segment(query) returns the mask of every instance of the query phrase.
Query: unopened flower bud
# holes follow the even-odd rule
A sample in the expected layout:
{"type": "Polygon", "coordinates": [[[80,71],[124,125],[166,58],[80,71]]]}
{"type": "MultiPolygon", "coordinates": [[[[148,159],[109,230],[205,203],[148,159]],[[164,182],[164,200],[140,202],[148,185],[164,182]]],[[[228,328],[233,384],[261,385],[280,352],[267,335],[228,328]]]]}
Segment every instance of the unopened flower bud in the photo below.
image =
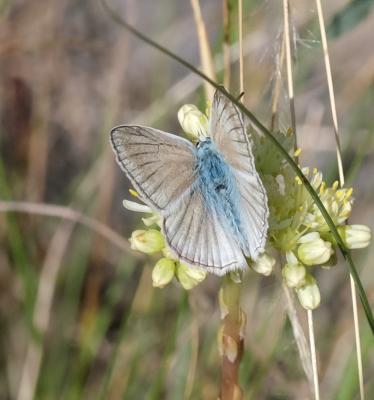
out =
{"type": "Polygon", "coordinates": [[[323,264],[327,262],[333,253],[332,247],[330,242],[327,242],[321,239],[318,232],[311,232],[301,237],[298,241],[301,244],[298,249],[298,256],[301,261],[306,265],[310,266],[323,264]]]}
{"type": "Polygon", "coordinates": [[[340,234],[346,246],[350,249],[358,249],[368,247],[370,243],[371,237],[371,231],[369,227],[365,225],[353,224],[355,225],[349,225],[338,228],[340,234]]]}
{"type": "Polygon", "coordinates": [[[180,283],[185,290],[189,290],[197,286],[200,282],[204,280],[206,276],[206,272],[203,269],[194,267],[190,267],[182,263],[178,263],[177,266],[176,275],[180,283]]]}
{"type": "Polygon", "coordinates": [[[153,229],[147,230],[137,230],[132,233],[130,240],[131,248],[138,251],[149,254],[158,252],[162,250],[165,246],[164,239],[160,231],[153,229]]]}
{"type": "Polygon", "coordinates": [[[282,274],[285,280],[288,287],[292,288],[296,288],[302,286],[305,282],[306,270],[305,268],[302,264],[299,263],[295,264],[287,264],[283,267],[282,272],[282,274]]]}
{"type": "Polygon", "coordinates": [[[316,190],[320,187],[322,183],[323,177],[322,173],[314,169],[312,178],[310,182],[314,189],[316,190]]]}
{"type": "Polygon", "coordinates": [[[266,276],[270,275],[276,262],[275,258],[271,256],[266,253],[261,253],[263,254],[259,255],[257,259],[251,263],[251,267],[257,272],[261,274],[266,276]]]}
{"type": "Polygon", "coordinates": [[[147,205],[138,203],[133,201],[127,200],[123,200],[123,206],[127,209],[131,211],[147,213],[152,213],[152,209],[148,206],[147,205]]]}
{"type": "Polygon", "coordinates": [[[173,260],[166,258],[161,258],[156,264],[152,272],[152,282],[154,287],[162,288],[166,286],[173,279],[175,270],[175,263],[173,260]]]}
{"type": "Polygon", "coordinates": [[[192,139],[199,140],[207,136],[208,126],[208,120],[206,116],[194,105],[190,104],[186,104],[179,109],[178,114],[178,119],[181,126],[185,133],[191,137],[192,139]]]}
{"type": "Polygon", "coordinates": [[[299,261],[295,255],[293,251],[287,251],[286,254],[287,263],[292,265],[299,264],[299,261]]]}
{"type": "Polygon", "coordinates": [[[310,310],[317,308],[320,303],[320,292],[318,287],[314,278],[309,275],[306,280],[306,284],[296,290],[299,300],[301,304],[305,309],[310,310]]]}

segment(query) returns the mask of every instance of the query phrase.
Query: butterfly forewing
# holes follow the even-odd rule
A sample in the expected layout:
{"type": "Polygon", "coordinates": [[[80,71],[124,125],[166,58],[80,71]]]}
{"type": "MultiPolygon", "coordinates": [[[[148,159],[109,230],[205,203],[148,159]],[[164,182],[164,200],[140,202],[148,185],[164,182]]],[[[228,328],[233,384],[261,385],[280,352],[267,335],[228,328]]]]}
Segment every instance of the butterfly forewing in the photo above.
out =
{"type": "Polygon", "coordinates": [[[178,202],[182,200],[184,196],[188,195],[195,180],[194,169],[195,162],[194,153],[194,146],[187,140],[152,128],[139,126],[119,126],[111,131],[111,143],[116,155],[117,161],[145,202],[158,211],[169,210],[177,206],[178,202]]]}
{"type": "Polygon", "coordinates": [[[267,198],[265,190],[256,169],[250,143],[246,133],[241,113],[236,107],[228,98],[218,91],[216,91],[212,105],[210,120],[210,134],[216,145],[228,164],[232,167],[240,195],[240,211],[245,230],[247,246],[243,249],[246,255],[255,259],[265,246],[268,223],[268,213],[267,198]]]}

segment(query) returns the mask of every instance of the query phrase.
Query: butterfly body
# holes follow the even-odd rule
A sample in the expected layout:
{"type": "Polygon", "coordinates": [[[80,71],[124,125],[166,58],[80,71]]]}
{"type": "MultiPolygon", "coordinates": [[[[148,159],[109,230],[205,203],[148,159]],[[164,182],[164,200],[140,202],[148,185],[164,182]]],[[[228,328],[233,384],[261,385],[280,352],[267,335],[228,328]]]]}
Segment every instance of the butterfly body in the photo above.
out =
{"type": "Polygon", "coordinates": [[[191,266],[197,266],[217,275],[223,275],[230,271],[247,268],[246,256],[255,260],[265,247],[268,225],[268,215],[267,196],[260,178],[256,170],[250,142],[247,136],[240,111],[218,90],[213,99],[210,116],[208,137],[204,137],[197,146],[183,138],[150,127],[124,125],[114,128],[111,133],[111,142],[117,161],[126,174],[144,202],[161,215],[163,221],[162,229],[167,245],[179,260],[191,266]]]}
{"type": "Polygon", "coordinates": [[[230,167],[211,139],[208,136],[204,141],[200,142],[196,152],[197,162],[196,169],[198,186],[204,198],[204,203],[208,209],[213,209],[219,214],[223,216],[223,222],[230,231],[242,248],[245,247],[245,239],[242,230],[240,211],[239,193],[235,177],[230,167]]]}

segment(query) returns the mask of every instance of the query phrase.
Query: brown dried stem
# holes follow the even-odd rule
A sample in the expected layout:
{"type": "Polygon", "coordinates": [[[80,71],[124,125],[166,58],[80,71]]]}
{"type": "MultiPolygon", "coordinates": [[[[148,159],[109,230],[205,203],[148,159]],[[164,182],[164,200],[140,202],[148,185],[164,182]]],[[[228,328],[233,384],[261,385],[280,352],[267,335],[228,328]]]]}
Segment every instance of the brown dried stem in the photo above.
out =
{"type": "Polygon", "coordinates": [[[221,317],[223,321],[219,339],[222,360],[221,369],[221,389],[220,400],[238,400],[242,399],[242,391],[239,385],[238,376],[239,378],[239,370],[244,348],[244,331],[246,319],[245,315],[240,306],[240,284],[234,282],[228,274],[223,280],[223,284],[220,293],[220,299],[221,317]]]}

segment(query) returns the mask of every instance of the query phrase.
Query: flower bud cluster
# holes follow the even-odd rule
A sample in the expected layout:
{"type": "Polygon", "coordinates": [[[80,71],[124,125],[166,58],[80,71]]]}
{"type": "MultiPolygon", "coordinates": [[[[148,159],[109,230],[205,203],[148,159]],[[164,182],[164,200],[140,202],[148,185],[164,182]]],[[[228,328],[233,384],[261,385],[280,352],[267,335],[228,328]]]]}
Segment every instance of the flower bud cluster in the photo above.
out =
{"type": "MultiPolygon", "coordinates": [[[[142,219],[143,223],[148,229],[134,230],[129,240],[132,249],[147,254],[163,254],[164,257],[160,258],[156,263],[152,271],[152,282],[154,287],[162,288],[169,284],[175,278],[185,290],[190,290],[206,278],[206,272],[201,269],[188,266],[178,261],[167,246],[164,238],[160,230],[161,222],[161,218],[159,214],[155,213],[146,205],[124,199],[123,206],[131,211],[147,213],[151,216],[142,219]]],[[[139,197],[135,191],[130,191],[134,196],[139,197]]]]}
{"type": "MultiPolygon", "coordinates": [[[[312,272],[315,266],[329,267],[336,264],[336,242],[323,216],[299,178],[294,173],[286,161],[278,158],[274,161],[275,146],[256,134],[252,134],[253,148],[257,168],[261,174],[268,196],[270,213],[268,241],[268,245],[273,247],[285,255],[286,262],[282,269],[282,275],[287,285],[295,290],[302,306],[307,309],[314,309],[320,304],[320,295],[318,286],[312,272]]],[[[370,228],[364,225],[347,225],[347,220],[352,210],[353,200],[351,188],[339,188],[338,181],[329,186],[325,183],[321,172],[316,169],[303,168],[302,171],[313,187],[337,228],[347,248],[354,249],[367,247],[371,239],[371,233],[370,228]]],[[[284,134],[280,132],[274,134],[279,142],[292,154],[294,144],[291,131],[284,134]]],[[[297,155],[302,151],[298,150],[297,155]]]]}

